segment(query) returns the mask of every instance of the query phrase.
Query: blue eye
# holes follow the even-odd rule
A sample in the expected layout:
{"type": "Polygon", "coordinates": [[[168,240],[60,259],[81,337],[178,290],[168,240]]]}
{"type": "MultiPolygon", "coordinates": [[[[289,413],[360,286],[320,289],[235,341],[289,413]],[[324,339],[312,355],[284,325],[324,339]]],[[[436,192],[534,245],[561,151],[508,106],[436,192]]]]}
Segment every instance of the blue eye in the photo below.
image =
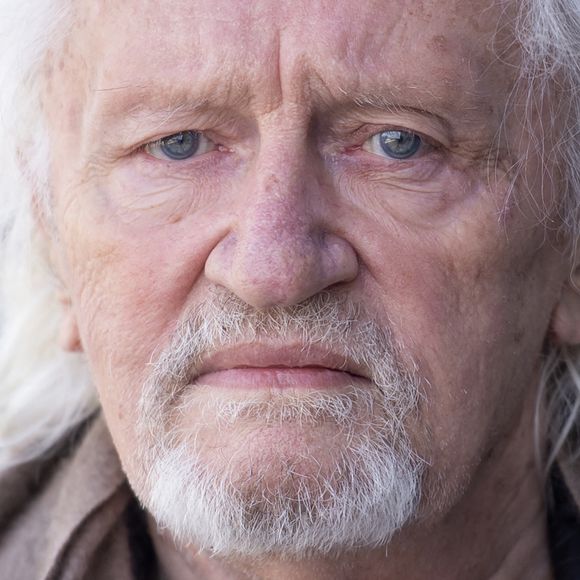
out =
{"type": "Polygon", "coordinates": [[[404,160],[411,158],[418,152],[422,144],[422,140],[420,136],[410,131],[398,130],[389,130],[376,134],[371,139],[371,148],[372,152],[389,157],[393,159],[404,160]]]}
{"type": "Polygon", "coordinates": [[[183,160],[195,155],[199,147],[200,137],[199,133],[191,131],[185,131],[163,138],[158,141],[159,150],[170,159],[177,160],[183,160]]]}
{"type": "Polygon", "coordinates": [[[181,161],[204,154],[216,149],[216,144],[205,136],[202,132],[196,131],[182,131],[157,140],[149,143],[143,147],[144,151],[152,156],[162,160],[181,161]]]}

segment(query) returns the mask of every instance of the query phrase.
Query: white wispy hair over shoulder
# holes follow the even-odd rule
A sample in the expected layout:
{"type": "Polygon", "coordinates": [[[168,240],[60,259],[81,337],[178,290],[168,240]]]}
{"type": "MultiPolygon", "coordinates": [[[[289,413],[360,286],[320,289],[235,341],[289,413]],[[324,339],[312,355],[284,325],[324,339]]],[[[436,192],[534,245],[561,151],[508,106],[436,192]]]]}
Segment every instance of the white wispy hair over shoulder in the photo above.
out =
{"type": "Polygon", "coordinates": [[[85,419],[99,405],[82,354],[66,353],[59,348],[58,337],[61,311],[58,299],[58,282],[51,272],[47,257],[47,232],[38,226],[41,219],[45,219],[50,205],[49,170],[50,149],[43,121],[39,90],[39,76],[48,48],[57,45],[67,28],[70,3],[51,0],[0,0],[0,378],[0,470],[47,453],[72,427],[85,419]]]}

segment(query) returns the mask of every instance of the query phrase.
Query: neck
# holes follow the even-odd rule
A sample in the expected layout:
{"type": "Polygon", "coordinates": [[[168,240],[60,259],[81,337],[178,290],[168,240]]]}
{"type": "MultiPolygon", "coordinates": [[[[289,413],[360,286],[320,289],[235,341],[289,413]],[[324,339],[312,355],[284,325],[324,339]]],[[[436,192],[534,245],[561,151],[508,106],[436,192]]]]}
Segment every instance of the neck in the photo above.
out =
{"type": "Polygon", "coordinates": [[[224,580],[228,579],[306,580],[313,578],[324,580],[353,580],[373,578],[387,580],[405,578],[409,580],[436,578],[443,580],[463,580],[467,578],[497,580],[514,580],[524,578],[531,580],[548,580],[552,579],[545,533],[545,516],[543,510],[539,510],[526,521],[515,527],[507,514],[504,523],[512,532],[509,545],[502,545],[499,539],[490,541],[490,532],[476,526],[464,526],[460,533],[446,534],[437,529],[416,531],[415,535],[401,533],[387,549],[354,552],[328,558],[312,558],[298,561],[270,560],[258,561],[222,560],[191,550],[178,550],[169,538],[156,533],[154,542],[165,580],[224,580]]]}
{"type": "Polygon", "coordinates": [[[152,536],[164,578],[168,580],[212,580],[239,579],[298,580],[316,578],[322,580],[393,579],[419,580],[427,578],[442,580],[514,580],[522,578],[529,580],[550,580],[552,576],[548,550],[544,490],[535,469],[532,431],[533,412],[523,411],[518,427],[507,437],[498,442],[476,469],[467,488],[461,492],[451,508],[444,508],[420,518],[399,532],[387,547],[335,554],[331,557],[310,558],[302,560],[266,559],[260,561],[219,559],[191,548],[178,549],[168,536],[152,528],[152,536]]]}

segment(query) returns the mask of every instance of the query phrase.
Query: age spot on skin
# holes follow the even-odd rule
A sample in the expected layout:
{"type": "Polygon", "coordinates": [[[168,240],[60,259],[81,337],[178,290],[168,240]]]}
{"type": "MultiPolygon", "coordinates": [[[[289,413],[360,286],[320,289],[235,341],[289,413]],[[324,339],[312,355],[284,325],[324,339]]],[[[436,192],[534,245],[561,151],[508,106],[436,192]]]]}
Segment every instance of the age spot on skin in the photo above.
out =
{"type": "Polygon", "coordinates": [[[51,93],[52,91],[52,80],[54,72],[53,61],[53,55],[52,51],[48,51],[47,56],[44,62],[42,69],[42,77],[45,84],[46,92],[51,93]]]}
{"type": "Polygon", "coordinates": [[[432,38],[431,46],[434,50],[439,53],[444,53],[448,52],[448,41],[446,35],[437,35],[432,38]]]}
{"type": "Polygon", "coordinates": [[[519,329],[514,333],[513,338],[514,344],[520,344],[522,341],[524,337],[524,331],[521,329],[519,329]]]}
{"type": "Polygon", "coordinates": [[[81,108],[78,102],[74,101],[76,102],[71,103],[67,111],[67,118],[69,130],[73,131],[79,128],[80,122],[81,112],[81,108]]]}

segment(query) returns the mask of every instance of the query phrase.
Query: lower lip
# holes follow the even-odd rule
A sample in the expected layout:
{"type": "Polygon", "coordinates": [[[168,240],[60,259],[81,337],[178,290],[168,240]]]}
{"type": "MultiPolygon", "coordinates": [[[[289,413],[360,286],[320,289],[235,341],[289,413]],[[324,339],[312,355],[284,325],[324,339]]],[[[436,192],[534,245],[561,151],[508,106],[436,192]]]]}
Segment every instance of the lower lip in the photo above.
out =
{"type": "Polygon", "coordinates": [[[272,367],[262,368],[252,367],[250,368],[238,368],[216,371],[203,374],[196,379],[196,384],[210,387],[240,389],[314,389],[321,390],[347,387],[360,380],[360,378],[347,372],[317,367],[272,367]]]}

